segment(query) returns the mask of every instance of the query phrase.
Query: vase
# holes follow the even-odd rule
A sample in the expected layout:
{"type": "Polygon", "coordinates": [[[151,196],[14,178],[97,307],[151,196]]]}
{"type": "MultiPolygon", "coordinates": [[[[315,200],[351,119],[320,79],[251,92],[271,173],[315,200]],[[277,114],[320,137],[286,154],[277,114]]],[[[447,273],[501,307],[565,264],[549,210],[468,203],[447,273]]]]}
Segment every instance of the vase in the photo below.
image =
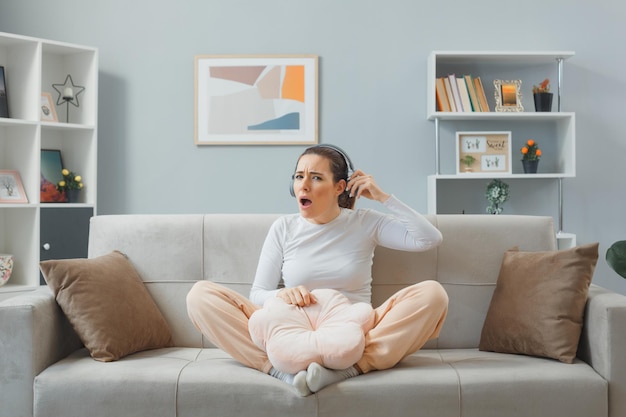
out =
{"type": "Polygon", "coordinates": [[[81,190],[67,190],[65,191],[67,202],[70,203],[76,203],[79,201],[80,193],[81,190]]]}
{"type": "Polygon", "coordinates": [[[14,263],[14,259],[13,255],[9,254],[0,254],[0,286],[4,285],[9,279],[11,275],[14,263]]]}
{"type": "Polygon", "coordinates": [[[553,93],[533,93],[535,108],[535,112],[551,112],[552,105],[553,93]]]}
{"type": "Polygon", "coordinates": [[[539,160],[522,160],[523,167],[524,171],[524,173],[529,174],[533,174],[537,173],[539,160]]]}

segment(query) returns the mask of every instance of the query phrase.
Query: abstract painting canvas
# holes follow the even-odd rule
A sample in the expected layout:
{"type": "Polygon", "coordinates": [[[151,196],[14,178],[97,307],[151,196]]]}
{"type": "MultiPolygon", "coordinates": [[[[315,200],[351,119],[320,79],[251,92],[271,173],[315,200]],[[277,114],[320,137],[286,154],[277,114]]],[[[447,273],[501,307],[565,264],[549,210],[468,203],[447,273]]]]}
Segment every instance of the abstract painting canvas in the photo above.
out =
{"type": "Polygon", "coordinates": [[[317,73],[318,57],[314,55],[267,55],[259,56],[219,55],[197,55],[195,59],[195,141],[196,145],[313,144],[318,143],[318,77],[317,73]]]}
{"type": "Polygon", "coordinates": [[[41,164],[40,187],[40,202],[45,203],[59,203],[66,202],[65,194],[60,192],[56,187],[57,183],[63,179],[62,172],[63,167],[62,163],[61,150],[55,150],[41,149],[41,164]]]}

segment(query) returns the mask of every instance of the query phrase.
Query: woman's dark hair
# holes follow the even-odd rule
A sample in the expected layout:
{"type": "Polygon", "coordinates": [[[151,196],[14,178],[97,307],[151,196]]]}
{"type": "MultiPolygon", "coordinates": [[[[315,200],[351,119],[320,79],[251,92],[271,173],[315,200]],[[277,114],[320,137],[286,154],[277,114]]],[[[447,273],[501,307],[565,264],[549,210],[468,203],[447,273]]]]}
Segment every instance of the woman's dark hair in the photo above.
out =
{"type": "MultiPolygon", "coordinates": [[[[344,179],[347,185],[348,180],[349,168],[345,157],[339,151],[332,148],[333,147],[317,146],[313,146],[305,150],[300,157],[311,154],[320,156],[326,158],[330,163],[330,167],[333,174],[333,178],[334,184],[344,179]]],[[[345,191],[338,197],[338,205],[343,208],[353,209],[355,204],[356,198],[354,197],[350,197],[349,192],[345,191]]]]}

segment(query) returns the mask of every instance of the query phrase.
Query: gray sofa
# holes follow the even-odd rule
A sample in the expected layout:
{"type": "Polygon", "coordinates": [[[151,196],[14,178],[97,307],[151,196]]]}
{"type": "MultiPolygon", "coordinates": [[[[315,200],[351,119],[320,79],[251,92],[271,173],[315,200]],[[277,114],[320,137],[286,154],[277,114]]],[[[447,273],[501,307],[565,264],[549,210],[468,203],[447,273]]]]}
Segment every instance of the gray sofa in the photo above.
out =
{"type": "Polygon", "coordinates": [[[442,283],[450,297],[449,314],[440,337],[392,369],[369,373],[328,387],[309,397],[298,397],[288,384],[239,364],[204,339],[191,324],[186,313],[185,296],[196,280],[215,280],[247,295],[264,237],[276,215],[119,215],[94,217],[91,221],[89,253],[90,259],[117,250],[127,254],[171,328],[174,347],[143,351],[109,363],[94,361],[82,345],[47,287],[0,302],[0,415],[5,417],[194,416],[352,416],[575,417],[626,416],[626,297],[591,285],[577,358],[572,365],[539,357],[479,351],[477,347],[505,250],[517,245],[523,251],[555,250],[553,222],[547,217],[467,215],[441,215],[428,217],[443,232],[444,242],[439,248],[423,253],[406,253],[378,248],[374,260],[373,302],[375,306],[404,285],[431,278],[442,283]]]}

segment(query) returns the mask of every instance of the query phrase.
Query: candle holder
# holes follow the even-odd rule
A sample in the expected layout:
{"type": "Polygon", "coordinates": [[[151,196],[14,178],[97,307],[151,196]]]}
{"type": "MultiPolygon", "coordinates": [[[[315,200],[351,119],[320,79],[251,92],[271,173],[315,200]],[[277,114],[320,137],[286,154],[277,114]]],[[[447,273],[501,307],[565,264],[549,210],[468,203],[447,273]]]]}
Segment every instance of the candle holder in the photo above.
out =
{"type": "Polygon", "coordinates": [[[82,93],[86,88],[83,86],[75,85],[70,74],[68,74],[63,84],[52,84],[52,86],[59,94],[56,105],[66,104],[66,123],[69,123],[69,104],[71,104],[77,108],[80,106],[78,95],[82,93]]]}

